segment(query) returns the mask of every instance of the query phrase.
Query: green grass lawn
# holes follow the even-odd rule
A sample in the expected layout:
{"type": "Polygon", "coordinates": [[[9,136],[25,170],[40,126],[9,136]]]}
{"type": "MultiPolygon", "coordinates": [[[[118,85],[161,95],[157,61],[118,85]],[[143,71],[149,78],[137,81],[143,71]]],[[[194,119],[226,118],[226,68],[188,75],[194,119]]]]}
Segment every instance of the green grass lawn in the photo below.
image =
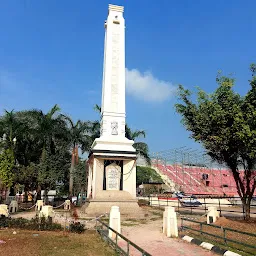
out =
{"type": "Polygon", "coordinates": [[[13,234],[14,229],[5,229],[0,231],[0,240],[2,240],[6,243],[0,243],[0,255],[17,256],[23,255],[30,256],[68,256],[72,255],[104,256],[109,256],[116,255],[114,251],[105,243],[95,231],[87,231],[83,234],[77,234],[61,232],[47,231],[39,231],[15,230],[18,234],[13,234]]]}

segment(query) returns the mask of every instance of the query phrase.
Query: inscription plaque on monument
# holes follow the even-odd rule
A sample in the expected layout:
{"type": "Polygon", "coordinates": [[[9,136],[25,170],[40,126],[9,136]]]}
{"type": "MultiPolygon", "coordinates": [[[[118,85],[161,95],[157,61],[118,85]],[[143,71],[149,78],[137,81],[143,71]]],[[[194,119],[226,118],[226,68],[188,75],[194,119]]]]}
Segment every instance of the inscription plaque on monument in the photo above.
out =
{"type": "Polygon", "coordinates": [[[109,165],[106,168],[106,190],[119,190],[120,188],[120,183],[121,167],[114,163],[109,165]]]}

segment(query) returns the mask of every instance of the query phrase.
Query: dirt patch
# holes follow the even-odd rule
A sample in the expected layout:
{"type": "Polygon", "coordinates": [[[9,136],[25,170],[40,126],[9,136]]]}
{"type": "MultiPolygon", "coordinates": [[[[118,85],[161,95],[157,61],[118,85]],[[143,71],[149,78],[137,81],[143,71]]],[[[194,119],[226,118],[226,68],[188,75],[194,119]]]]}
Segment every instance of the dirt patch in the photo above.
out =
{"type": "Polygon", "coordinates": [[[253,221],[248,223],[248,222],[238,220],[234,220],[228,219],[224,217],[221,217],[214,223],[215,227],[205,225],[199,226],[201,225],[187,221],[184,222],[184,225],[193,228],[193,230],[186,229],[183,233],[200,239],[205,241],[205,239],[210,242],[221,247],[228,249],[233,249],[238,252],[242,255],[256,255],[256,248],[250,248],[250,246],[255,246],[256,237],[245,234],[241,234],[241,233],[223,229],[224,228],[228,228],[252,234],[256,234],[256,223],[253,221]],[[202,232],[205,232],[214,235],[214,236],[209,235],[202,232]],[[248,244],[249,246],[243,245],[238,243],[248,244]],[[236,241],[237,242],[230,241],[228,239],[236,241]],[[217,227],[218,226],[222,228],[217,227]]]}
{"type": "Polygon", "coordinates": [[[221,217],[213,224],[217,225],[234,229],[245,232],[254,233],[255,235],[256,231],[256,221],[255,219],[249,220],[251,221],[237,220],[239,219],[234,220],[228,219],[224,217],[221,217]]]}

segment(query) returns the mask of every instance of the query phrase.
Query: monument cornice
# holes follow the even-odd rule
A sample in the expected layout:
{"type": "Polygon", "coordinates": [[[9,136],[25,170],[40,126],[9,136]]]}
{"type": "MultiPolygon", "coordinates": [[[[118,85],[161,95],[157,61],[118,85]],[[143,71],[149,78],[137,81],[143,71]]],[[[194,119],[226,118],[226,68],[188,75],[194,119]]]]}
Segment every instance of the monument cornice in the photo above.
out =
{"type": "Polygon", "coordinates": [[[105,156],[103,154],[107,154],[106,157],[108,154],[108,156],[117,157],[120,155],[120,157],[124,155],[129,155],[137,157],[137,152],[127,151],[123,151],[107,150],[102,150],[92,149],[89,154],[88,156],[90,159],[90,156],[98,154],[101,154],[101,156],[105,156]],[[112,155],[109,155],[110,153],[112,155]]]}
{"type": "Polygon", "coordinates": [[[122,6],[120,6],[109,4],[109,11],[115,11],[123,13],[124,11],[124,7],[122,6]]]}

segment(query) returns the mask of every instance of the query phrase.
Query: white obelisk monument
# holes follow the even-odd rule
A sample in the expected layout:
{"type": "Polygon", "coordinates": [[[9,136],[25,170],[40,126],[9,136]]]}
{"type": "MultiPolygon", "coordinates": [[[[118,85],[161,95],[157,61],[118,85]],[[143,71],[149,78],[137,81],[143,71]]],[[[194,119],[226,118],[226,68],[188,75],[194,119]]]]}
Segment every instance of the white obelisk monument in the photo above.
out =
{"type": "Polygon", "coordinates": [[[99,214],[109,212],[111,206],[119,206],[121,213],[134,213],[139,208],[136,199],[136,151],[133,146],[134,141],[128,140],[125,136],[125,119],[126,115],[125,110],[125,21],[123,17],[123,6],[109,5],[108,19],[105,23],[105,37],[104,60],[102,90],[101,117],[101,127],[100,138],[95,139],[88,160],[89,165],[88,186],[87,197],[89,200],[89,205],[86,209],[86,213],[91,214],[99,214]]]}

